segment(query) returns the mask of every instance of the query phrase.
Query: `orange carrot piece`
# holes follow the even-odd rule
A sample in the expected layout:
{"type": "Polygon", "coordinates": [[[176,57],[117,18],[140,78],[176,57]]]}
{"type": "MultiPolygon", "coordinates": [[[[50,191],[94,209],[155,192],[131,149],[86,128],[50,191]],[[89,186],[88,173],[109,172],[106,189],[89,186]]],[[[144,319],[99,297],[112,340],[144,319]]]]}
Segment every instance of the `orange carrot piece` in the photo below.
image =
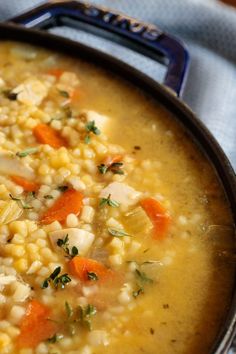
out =
{"type": "Polygon", "coordinates": [[[57,68],[54,68],[50,69],[47,73],[47,74],[55,76],[58,80],[60,77],[64,72],[64,70],[57,68]]]}
{"type": "Polygon", "coordinates": [[[78,216],[81,211],[83,204],[83,199],[84,197],[82,193],[73,189],[69,189],[60,196],[55,202],[41,217],[40,221],[44,224],[49,224],[56,220],[60,222],[65,222],[67,215],[71,214],[72,213],[78,216]]]}
{"type": "Polygon", "coordinates": [[[25,314],[20,325],[20,333],[16,341],[19,348],[27,348],[25,347],[35,348],[40,342],[45,340],[51,337],[55,334],[57,329],[55,323],[49,320],[50,312],[51,312],[49,308],[36,300],[31,300],[28,306],[25,314]]]}
{"type": "Polygon", "coordinates": [[[43,144],[47,144],[55,148],[59,148],[63,146],[67,146],[67,143],[65,139],[59,135],[59,133],[47,124],[39,124],[33,129],[33,133],[38,142],[43,144]]]}
{"type": "Polygon", "coordinates": [[[164,239],[166,235],[169,225],[170,221],[170,217],[167,212],[165,208],[156,200],[152,198],[145,198],[147,199],[143,199],[140,203],[141,206],[145,211],[148,216],[152,222],[154,227],[153,234],[153,238],[159,240],[164,239]]]}
{"type": "Polygon", "coordinates": [[[30,181],[22,177],[14,175],[12,175],[11,178],[12,181],[18,185],[22,187],[23,187],[24,191],[30,192],[37,191],[39,189],[39,185],[36,183],[32,181],[30,181]]]}
{"type": "Polygon", "coordinates": [[[119,154],[115,155],[110,155],[105,158],[103,162],[105,166],[106,165],[108,167],[109,167],[113,164],[119,162],[123,159],[123,156],[119,154]]]}
{"type": "Polygon", "coordinates": [[[78,278],[82,281],[90,281],[88,277],[88,273],[95,273],[97,276],[99,281],[102,281],[108,278],[113,272],[101,263],[95,260],[78,256],[77,256],[70,260],[68,265],[69,267],[69,272],[73,275],[78,278]]]}

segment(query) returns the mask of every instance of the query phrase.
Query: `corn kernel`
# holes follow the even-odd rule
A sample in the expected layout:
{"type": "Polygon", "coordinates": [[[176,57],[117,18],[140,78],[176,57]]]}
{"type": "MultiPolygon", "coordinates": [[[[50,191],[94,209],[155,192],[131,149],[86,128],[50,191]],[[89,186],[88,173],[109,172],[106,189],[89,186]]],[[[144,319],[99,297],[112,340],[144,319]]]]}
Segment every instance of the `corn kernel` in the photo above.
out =
{"type": "Polygon", "coordinates": [[[0,333],[0,349],[3,349],[10,344],[11,340],[9,336],[10,335],[8,335],[5,333],[0,333]]]}
{"type": "Polygon", "coordinates": [[[22,258],[20,259],[15,262],[14,263],[14,268],[17,270],[15,271],[22,273],[20,272],[25,272],[28,268],[28,263],[27,259],[22,258]]]}
{"type": "Polygon", "coordinates": [[[23,221],[14,221],[10,223],[9,228],[11,232],[11,233],[15,234],[16,233],[22,235],[24,237],[26,237],[28,232],[27,228],[27,224],[23,221]]]}

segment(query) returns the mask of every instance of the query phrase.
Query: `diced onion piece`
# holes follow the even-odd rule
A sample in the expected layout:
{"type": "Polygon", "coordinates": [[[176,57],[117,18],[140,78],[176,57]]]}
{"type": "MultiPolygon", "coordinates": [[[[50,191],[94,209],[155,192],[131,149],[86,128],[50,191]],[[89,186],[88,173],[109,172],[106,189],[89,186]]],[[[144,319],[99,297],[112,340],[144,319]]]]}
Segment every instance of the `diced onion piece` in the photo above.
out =
{"type": "Polygon", "coordinates": [[[19,281],[18,280],[15,284],[15,290],[13,296],[12,295],[13,301],[19,302],[23,302],[29,297],[31,289],[29,285],[21,282],[19,281]]]}
{"type": "Polygon", "coordinates": [[[80,256],[82,256],[86,255],[90,248],[94,240],[95,236],[91,233],[85,230],[76,228],[67,228],[69,229],[64,229],[53,231],[49,233],[49,237],[53,247],[58,248],[57,243],[58,239],[64,239],[68,234],[69,246],[69,250],[73,247],[77,247],[80,256]]]}
{"type": "Polygon", "coordinates": [[[16,282],[16,277],[14,275],[10,275],[0,274],[0,286],[3,286],[8,285],[14,282],[15,280],[16,282]]]}
{"type": "Polygon", "coordinates": [[[17,202],[12,200],[8,200],[10,201],[1,201],[0,204],[0,225],[4,225],[9,223],[13,221],[18,219],[21,215],[23,211],[22,210],[19,206],[17,202]]]}
{"type": "Polygon", "coordinates": [[[34,177],[34,173],[33,169],[28,166],[24,165],[22,161],[9,154],[8,152],[4,152],[0,151],[0,173],[10,175],[15,175],[29,179],[33,179],[34,177]]]}
{"type": "Polygon", "coordinates": [[[137,203],[141,195],[141,193],[135,190],[131,187],[123,183],[115,182],[113,182],[106,187],[101,191],[100,196],[102,198],[106,198],[110,195],[111,199],[116,201],[123,205],[128,206],[129,206],[133,205],[137,203]]]}
{"type": "Polygon", "coordinates": [[[140,207],[140,206],[125,214],[124,223],[126,227],[130,234],[135,235],[147,234],[153,227],[152,223],[142,207],[140,207]]]}

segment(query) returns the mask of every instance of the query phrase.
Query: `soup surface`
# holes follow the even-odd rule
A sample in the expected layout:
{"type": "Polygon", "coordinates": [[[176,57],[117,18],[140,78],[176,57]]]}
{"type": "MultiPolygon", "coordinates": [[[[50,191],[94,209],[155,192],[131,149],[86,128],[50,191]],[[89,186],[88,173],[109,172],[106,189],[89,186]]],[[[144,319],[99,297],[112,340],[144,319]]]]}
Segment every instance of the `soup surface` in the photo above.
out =
{"type": "Polygon", "coordinates": [[[132,86],[108,73],[89,64],[41,49],[15,43],[5,42],[0,45],[0,354],[142,354],[207,354],[223,322],[231,298],[234,270],[231,257],[233,250],[233,224],[223,192],[210,165],[189,139],[186,133],[161,106],[132,86]]]}

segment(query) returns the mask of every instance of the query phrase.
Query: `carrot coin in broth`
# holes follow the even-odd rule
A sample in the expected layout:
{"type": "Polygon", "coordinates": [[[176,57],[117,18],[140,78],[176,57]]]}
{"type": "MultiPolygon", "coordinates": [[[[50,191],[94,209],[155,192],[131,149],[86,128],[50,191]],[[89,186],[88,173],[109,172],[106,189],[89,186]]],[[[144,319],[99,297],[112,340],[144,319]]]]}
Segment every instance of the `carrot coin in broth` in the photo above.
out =
{"type": "Polygon", "coordinates": [[[222,188],[209,162],[171,115],[159,104],[139,90],[110,73],[82,61],[42,49],[12,42],[0,43],[0,237],[0,354],[155,354],[208,354],[224,320],[231,299],[234,275],[234,228],[230,210],[222,188]]]}

